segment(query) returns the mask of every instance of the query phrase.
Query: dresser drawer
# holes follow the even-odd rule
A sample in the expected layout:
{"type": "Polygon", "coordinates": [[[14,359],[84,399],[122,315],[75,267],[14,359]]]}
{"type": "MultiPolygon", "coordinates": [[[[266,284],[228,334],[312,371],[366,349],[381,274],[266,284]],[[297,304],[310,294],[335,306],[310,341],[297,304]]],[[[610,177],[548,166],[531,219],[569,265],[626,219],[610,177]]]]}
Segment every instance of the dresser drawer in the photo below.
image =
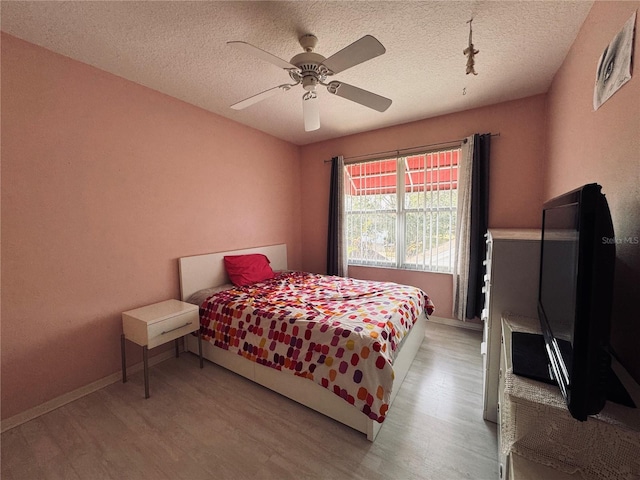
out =
{"type": "Polygon", "coordinates": [[[197,310],[196,311],[188,312],[165,319],[148,325],[148,347],[152,348],[185,335],[197,329],[199,325],[199,314],[197,310]]]}

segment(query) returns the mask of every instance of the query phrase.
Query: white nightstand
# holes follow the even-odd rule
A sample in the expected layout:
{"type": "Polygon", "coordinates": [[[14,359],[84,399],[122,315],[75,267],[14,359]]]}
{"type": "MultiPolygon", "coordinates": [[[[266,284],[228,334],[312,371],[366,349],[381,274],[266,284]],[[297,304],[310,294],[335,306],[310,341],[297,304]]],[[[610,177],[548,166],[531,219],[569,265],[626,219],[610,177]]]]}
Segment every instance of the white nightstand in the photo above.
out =
{"type": "MultiPolygon", "coordinates": [[[[179,356],[178,338],[198,330],[200,325],[199,318],[199,306],[172,299],[132,310],[122,313],[123,331],[121,338],[122,365],[123,383],[127,381],[126,370],[125,339],[133,342],[143,347],[143,355],[145,390],[145,398],[149,398],[148,353],[148,349],[164,344],[175,339],[176,357],[179,356]]],[[[200,368],[203,368],[203,363],[201,337],[198,333],[198,341],[200,361],[200,368]]]]}

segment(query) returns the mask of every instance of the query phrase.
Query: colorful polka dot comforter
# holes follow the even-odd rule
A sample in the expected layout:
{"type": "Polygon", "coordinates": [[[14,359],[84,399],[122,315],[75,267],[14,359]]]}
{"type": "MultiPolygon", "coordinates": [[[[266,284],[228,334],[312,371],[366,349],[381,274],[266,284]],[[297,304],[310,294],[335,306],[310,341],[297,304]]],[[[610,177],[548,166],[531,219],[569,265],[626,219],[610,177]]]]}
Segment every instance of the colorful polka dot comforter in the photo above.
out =
{"type": "Polygon", "coordinates": [[[392,283],[367,281],[299,272],[278,273],[274,279],[244,287],[238,287],[215,294],[202,304],[200,309],[202,338],[219,347],[266,366],[310,379],[332,391],[376,421],[383,422],[387,412],[394,375],[392,364],[400,343],[423,311],[430,315],[435,308],[428,296],[418,288],[392,283]]]}

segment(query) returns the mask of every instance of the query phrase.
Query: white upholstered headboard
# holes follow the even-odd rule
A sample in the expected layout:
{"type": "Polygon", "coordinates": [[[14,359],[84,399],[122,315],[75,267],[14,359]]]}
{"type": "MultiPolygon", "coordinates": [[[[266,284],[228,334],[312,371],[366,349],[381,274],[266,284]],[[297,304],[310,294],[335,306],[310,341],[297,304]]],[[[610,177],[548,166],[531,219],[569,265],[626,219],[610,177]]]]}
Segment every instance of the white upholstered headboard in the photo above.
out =
{"type": "Polygon", "coordinates": [[[179,258],[179,270],[181,294],[181,299],[185,300],[192,294],[202,289],[222,285],[230,282],[225,270],[223,257],[227,255],[238,255],[254,253],[261,253],[267,256],[270,261],[273,270],[287,270],[287,253],[286,244],[274,245],[238,250],[205,254],[179,258]]]}

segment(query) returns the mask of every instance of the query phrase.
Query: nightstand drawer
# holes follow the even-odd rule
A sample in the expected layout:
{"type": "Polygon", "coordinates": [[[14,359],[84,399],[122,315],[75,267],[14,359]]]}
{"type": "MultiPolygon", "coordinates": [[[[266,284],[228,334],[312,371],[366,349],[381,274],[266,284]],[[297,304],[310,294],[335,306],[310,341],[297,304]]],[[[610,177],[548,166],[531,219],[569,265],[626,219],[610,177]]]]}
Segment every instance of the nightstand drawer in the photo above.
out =
{"type": "Polygon", "coordinates": [[[198,306],[176,300],[169,300],[128,311],[122,313],[123,331],[127,339],[142,346],[152,348],[178,338],[199,328],[199,310],[198,306]]]}
{"type": "Polygon", "coordinates": [[[148,325],[148,337],[147,341],[148,348],[152,348],[170,341],[185,335],[198,329],[199,325],[199,312],[196,310],[171,317],[148,325]]]}

